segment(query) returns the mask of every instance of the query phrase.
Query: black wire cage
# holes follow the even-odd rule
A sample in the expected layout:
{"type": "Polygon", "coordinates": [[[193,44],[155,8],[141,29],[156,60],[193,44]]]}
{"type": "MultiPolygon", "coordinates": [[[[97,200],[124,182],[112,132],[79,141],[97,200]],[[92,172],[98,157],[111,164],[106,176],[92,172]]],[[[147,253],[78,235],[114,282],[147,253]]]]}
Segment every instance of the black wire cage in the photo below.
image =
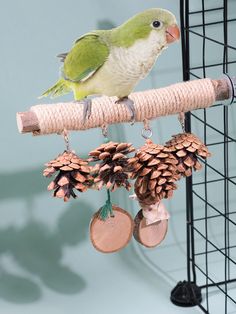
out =
{"type": "MultiPolygon", "coordinates": [[[[186,182],[187,192],[187,209],[186,213],[187,229],[187,280],[178,283],[171,293],[172,302],[181,306],[190,306],[197,305],[205,313],[236,313],[236,125],[234,117],[236,112],[235,104],[217,103],[211,108],[186,114],[186,132],[195,132],[202,137],[212,153],[212,157],[205,162],[203,171],[188,178],[186,182]]],[[[182,49],[183,77],[184,81],[206,77],[217,78],[221,77],[225,74],[232,76],[236,74],[236,0],[230,0],[180,0],[180,14],[182,37],[182,49]]]]}

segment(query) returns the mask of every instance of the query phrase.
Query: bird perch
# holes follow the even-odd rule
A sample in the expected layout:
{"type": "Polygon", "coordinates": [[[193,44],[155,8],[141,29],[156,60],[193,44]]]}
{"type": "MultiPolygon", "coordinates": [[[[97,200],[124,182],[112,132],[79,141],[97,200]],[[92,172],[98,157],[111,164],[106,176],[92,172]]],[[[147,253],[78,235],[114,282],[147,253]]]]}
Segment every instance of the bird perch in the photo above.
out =
{"type": "MultiPolygon", "coordinates": [[[[61,133],[64,129],[69,130],[83,130],[91,128],[101,127],[105,124],[106,125],[126,122],[130,122],[130,114],[128,108],[124,105],[115,103],[116,98],[103,96],[92,99],[92,112],[90,118],[83,122],[83,106],[73,102],[52,104],[35,105],[31,107],[29,111],[17,113],[17,122],[19,133],[27,133],[31,132],[35,135],[40,135],[57,133],[61,133]]],[[[217,101],[228,99],[232,97],[232,85],[228,79],[212,80],[208,78],[186,82],[178,83],[168,87],[132,93],[130,97],[134,102],[136,113],[136,121],[141,122],[147,119],[152,119],[163,116],[186,112],[202,108],[207,108],[213,105],[217,101]]]]}

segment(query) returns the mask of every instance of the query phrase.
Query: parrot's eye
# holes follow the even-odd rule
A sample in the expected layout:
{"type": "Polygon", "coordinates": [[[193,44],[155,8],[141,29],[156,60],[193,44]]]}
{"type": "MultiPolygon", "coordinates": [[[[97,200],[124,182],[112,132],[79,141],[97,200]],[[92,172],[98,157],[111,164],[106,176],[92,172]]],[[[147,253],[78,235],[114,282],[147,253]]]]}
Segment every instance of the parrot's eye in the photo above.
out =
{"type": "Polygon", "coordinates": [[[160,28],[162,26],[162,22],[161,22],[157,20],[155,20],[154,22],[153,20],[152,26],[155,28],[160,28]]]}

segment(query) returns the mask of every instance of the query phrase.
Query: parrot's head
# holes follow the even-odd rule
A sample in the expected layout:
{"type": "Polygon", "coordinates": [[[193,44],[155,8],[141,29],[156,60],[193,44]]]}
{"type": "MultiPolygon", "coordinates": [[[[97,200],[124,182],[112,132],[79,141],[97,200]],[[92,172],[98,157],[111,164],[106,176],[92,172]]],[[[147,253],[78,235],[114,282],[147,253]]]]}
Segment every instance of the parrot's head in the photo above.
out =
{"type": "Polygon", "coordinates": [[[131,18],[126,22],[119,27],[118,28],[123,36],[124,37],[122,41],[125,40],[130,43],[138,39],[142,39],[148,37],[149,34],[154,32],[158,34],[158,39],[159,37],[160,42],[167,44],[172,43],[178,40],[180,36],[180,32],[175,16],[169,11],[164,9],[158,8],[153,8],[140,13],[131,18]]]}

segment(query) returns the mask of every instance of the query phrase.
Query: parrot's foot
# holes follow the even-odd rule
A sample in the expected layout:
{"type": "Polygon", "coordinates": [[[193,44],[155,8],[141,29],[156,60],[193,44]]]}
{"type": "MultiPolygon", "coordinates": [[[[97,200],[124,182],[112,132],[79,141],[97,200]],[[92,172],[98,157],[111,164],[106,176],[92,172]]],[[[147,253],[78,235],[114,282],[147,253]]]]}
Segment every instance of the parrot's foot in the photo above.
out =
{"type": "Polygon", "coordinates": [[[82,103],[83,107],[83,122],[85,122],[87,117],[89,119],[91,115],[92,104],[92,100],[88,98],[85,98],[85,99],[77,101],[76,99],[74,102],[77,103],[81,105],[82,103]]]}
{"type": "Polygon", "coordinates": [[[131,115],[131,124],[133,125],[135,123],[136,113],[134,105],[134,101],[127,97],[125,97],[118,99],[115,103],[121,104],[125,104],[128,108],[131,115]]]}

